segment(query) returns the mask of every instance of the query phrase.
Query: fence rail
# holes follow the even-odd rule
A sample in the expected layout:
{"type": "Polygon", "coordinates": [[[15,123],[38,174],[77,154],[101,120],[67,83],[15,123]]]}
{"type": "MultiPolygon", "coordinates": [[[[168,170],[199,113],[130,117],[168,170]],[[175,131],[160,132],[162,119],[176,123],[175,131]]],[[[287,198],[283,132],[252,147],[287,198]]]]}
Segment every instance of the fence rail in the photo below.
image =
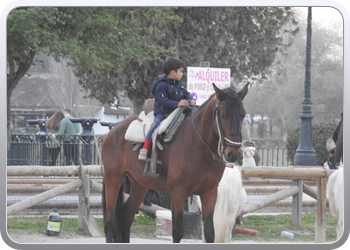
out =
{"type": "MultiPolygon", "coordinates": [[[[98,155],[98,151],[93,136],[82,136],[78,135],[70,136],[68,140],[64,140],[64,136],[57,136],[57,142],[53,141],[48,135],[43,135],[13,134],[11,137],[11,146],[7,160],[7,165],[32,165],[55,166],[78,165],[77,159],[81,156],[84,165],[96,165],[100,164],[98,155]],[[73,158],[77,161],[73,162],[65,158],[65,151],[70,149],[74,149],[74,153],[73,158]],[[52,160],[55,154],[57,155],[56,160],[52,160]]],[[[256,141],[255,146],[260,159],[259,166],[274,166],[283,167],[288,166],[287,157],[286,143],[282,141],[256,141]]],[[[96,138],[100,153],[103,149],[102,147],[105,135],[95,137],[96,138]]]]}
{"type": "MultiPolygon", "coordinates": [[[[312,178],[317,180],[317,192],[316,196],[317,202],[317,208],[315,224],[315,243],[324,243],[326,230],[326,186],[328,177],[334,172],[320,167],[311,166],[307,167],[296,166],[292,168],[269,167],[244,168],[242,171],[242,177],[247,177],[272,178],[292,180],[292,186],[274,193],[257,201],[246,204],[244,208],[244,213],[250,213],[271,204],[290,196],[293,196],[292,207],[292,224],[301,227],[302,211],[303,203],[302,199],[304,183],[304,179],[312,178]]],[[[66,193],[74,189],[79,188],[79,216],[78,227],[88,231],[88,225],[83,225],[84,219],[88,213],[89,216],[90,204],[85,202],[85,198],[90,198],[90,189],[95,191],[102,192],[102,184],[92,180],[89,175],[96,174],[102,175],[103,171],[101,166],[94,166],[54,167],[50,168],[39,166],[9,166],[7,170],[7,176],[16,176],[23,175],[32,176],[38,174],[47,175],[45,174],[54,175],[79,174],[80,178],[46,191],[17,203],[7,207],[7,216],[11,215],[61,194],[66,193]]],[[[128,199],[125,195],[124,200],[128,199]]]]}

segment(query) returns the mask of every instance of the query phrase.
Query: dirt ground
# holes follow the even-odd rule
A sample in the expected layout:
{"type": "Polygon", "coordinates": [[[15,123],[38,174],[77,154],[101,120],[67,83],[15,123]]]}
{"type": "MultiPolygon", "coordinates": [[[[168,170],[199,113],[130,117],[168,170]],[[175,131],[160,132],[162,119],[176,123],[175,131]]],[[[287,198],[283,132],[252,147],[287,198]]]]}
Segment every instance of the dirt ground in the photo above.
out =
{"type": "MultiPolygon", "coordinates": [[[[28,243],[33,244],[55,244],[59,243],[66,244],[105,244],[105,237],[92,237],[84,235],[75,234],[71,233],[61,232],[59,236],[48,236],[43,232],[28,232],[21,230],[8,230],[8,234],[10,239],[14,242],[20,244],[24,244],[28,243]]],[[[133,238],[133,236],[130,240],[132,244],[172,244],[172,239],[161,239],[155,237],[151,239],[139,238],[133,238]]],[[[182,239],[181,244],[202,244],[202,240],[196,239],[182,239]]],[[[237,244],[256,244],[255,240],[249,241],[233,241],[230,243],[237,244]]],[[[280,244],[290,244],[290,242],[280,242],[274,242],[280,244]]],[[[295,243],[306,243],[304,242],[292,242],[295,243]]],[[[269,244],[275,244],[273,242],[269,242],[269,244]]]]}
{"type": "MultiPolygon", "coordinates": [[[[95,244],[105,243],[105,237],[91,237],[83,235],[69,233],[61,232],[59,236],[49,236],[42,232],[28,232],[21,230],[8,230],[8,234],[10,239],[14,242],[19,244],[28,243],[55,243],[53,244],[62,243],[68,244],[72,243],[95,244]]],[[[169,239],[159,239],[155,237],[153,239],[131,238],[130,243],[140,243],[161,244],[171,244],[173,240],[169,239]]],[[[180,243],[201,243],[201,240],[183,239],[180,243]]]]}

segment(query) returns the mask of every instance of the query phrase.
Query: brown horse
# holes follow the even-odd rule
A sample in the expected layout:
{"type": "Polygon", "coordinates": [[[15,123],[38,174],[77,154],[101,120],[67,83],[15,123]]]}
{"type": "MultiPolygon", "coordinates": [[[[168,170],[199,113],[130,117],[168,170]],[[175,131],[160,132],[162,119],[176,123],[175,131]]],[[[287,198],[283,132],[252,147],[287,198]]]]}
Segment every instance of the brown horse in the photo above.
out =
{"type": "Polygon", "coordinates": [[[183,236],[183,218],[184,202],[187,197],[195,194],[200,196],[202,204],[202,219],[204,223],[204,232],[206,243],[214,242],[213,214],[217,196],[217,188],[225,167],[225,161],[234,162],[238,157],[241,144],[241,127],[245,112],[242,102],[248,91],[248,83],[238,94],[232,87],[222,90],[213,85],[215,92],[195,113],[185,118],[172,142],[163,144],[163,150],[159,153],[158,160],[162,162],[160,178],[154,179],[143,175],[145,161],[138,160],[138,152],[133,150],[134,145],[124,139],[125,133],[130,123],[138,117],[129,117],[118,123],[107,135],[104,141],[103,148],[104,179],[103,192],[104,227],[107,243],[118,242],[126,243],[130,242],[130,229],[136,213],[148,189],[156,190],[161,192],[170,193],[171,200],[173,243],[179,243],[183,236]],[[123,180],[127,174],[131,184],[131,191],[127,202],[123,202],[122,186],[123,180]]]}

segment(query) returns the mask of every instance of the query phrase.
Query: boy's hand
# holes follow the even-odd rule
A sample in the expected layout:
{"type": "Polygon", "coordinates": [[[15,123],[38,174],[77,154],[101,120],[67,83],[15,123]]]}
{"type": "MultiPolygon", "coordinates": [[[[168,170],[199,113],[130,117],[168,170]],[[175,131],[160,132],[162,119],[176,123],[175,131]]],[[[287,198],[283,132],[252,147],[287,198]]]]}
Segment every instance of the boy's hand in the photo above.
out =
{"type": "Polygon", "coordinates": [[[190,100],[190,104],[191,106],[195,106],[196,104],[197,103],[193,100],[190,100]]]}
{"type": "Polygon", "coordinates": [[[180,101],[177,106],[179,107],[183,107],[188,106],[188,104],[187,100],[184,100],[184,99],[180,101]]]}

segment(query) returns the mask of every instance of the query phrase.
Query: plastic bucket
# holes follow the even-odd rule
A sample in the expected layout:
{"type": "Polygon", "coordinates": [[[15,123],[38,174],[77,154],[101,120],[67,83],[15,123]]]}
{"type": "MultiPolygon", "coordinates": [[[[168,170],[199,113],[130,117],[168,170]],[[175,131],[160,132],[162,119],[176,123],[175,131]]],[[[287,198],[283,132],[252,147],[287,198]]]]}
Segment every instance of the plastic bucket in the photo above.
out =
{"type": "Polygon", "coordinates": [[[163,210],[157,210],[156,213],[156,236],[157,238],[161,238],[172,239],[172,216],[171,211],[163,210]]]}

